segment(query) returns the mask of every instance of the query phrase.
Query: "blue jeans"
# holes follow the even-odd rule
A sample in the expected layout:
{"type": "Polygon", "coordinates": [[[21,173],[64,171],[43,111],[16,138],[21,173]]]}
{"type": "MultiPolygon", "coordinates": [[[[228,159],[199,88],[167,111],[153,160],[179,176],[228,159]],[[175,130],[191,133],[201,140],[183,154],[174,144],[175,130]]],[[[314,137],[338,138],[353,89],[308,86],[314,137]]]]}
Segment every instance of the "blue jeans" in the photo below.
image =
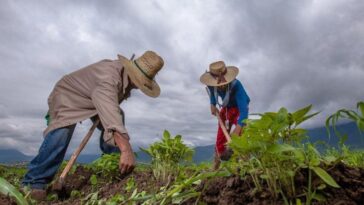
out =
{"type": "MultiPolygon", "coordinates": [[[[39,149],[38,155],[32,160],[28,166],[28,172],[26,173],[22,182],[22,186],[29,186],[34,189],[45,189],[48,183],[50,183],[53,179],[63,160],[68,146],[74,131],[76,124],[61,128],[56,129],[48,133],[39,149]]],[[[100,138],[100,148],[102,152],[108,154],[114,152],[119,152],[118,148],[105,144],[103,138],[103,129],[100,138]]]]}

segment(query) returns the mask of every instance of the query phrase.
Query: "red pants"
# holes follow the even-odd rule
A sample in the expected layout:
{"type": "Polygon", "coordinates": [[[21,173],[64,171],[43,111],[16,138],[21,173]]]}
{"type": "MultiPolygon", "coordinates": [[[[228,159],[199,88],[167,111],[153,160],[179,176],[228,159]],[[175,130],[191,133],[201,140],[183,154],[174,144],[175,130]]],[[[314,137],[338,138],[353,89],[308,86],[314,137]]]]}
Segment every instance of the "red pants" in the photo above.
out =
{"type": "MultiPolygon", "coordinates": [[[[237,123],[238,118],[240,114],[238,108],[236,107],[232,107],[230,108],[222,108],[219,114],[222,121],[223,121],[224,124],[226,119],[227,119],[229,123],[229,125],[230,126],[226,127],[228,131],[229,132],[232,125],[236,125],[237,123]]],[[[216,150],[218,153],[219,154],[223,153],[225,150],[225,144],[227,141],[227,140],[220,126],[220,124],[218,124],[218,129],[216,143],[216,150]]]]}

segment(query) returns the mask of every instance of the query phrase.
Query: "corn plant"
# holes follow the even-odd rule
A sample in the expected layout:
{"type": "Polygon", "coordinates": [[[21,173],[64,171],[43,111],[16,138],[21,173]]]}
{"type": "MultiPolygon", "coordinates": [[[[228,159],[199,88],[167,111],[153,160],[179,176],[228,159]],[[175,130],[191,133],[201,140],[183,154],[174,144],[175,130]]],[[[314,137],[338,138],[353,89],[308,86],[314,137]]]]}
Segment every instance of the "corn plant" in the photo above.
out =
{"type": "Polygon", "coordinates": [[[331,124],[334,130],[336,135],[340,137],[344,136],[336,129],[336,125],[340,118],[341,119],[345,119],[350,120],[355,122],[357,126],[360,131],[364,131],[364,102],[362,101],[361,101],[357,103],[357,111],[345,109],[341,109],[336,112],[327,118],[326,123],[326,127],[329,135],[330,137],[330,124],[331,124]]]}
{"type": "Polygon", "coordinates": [[[0,193],[5,194],[3,195],[8,195],[14,198],[17,202],[17,204],[22,205],[28,205],[28,203],[21,193],[12,185],[4,179],[0,177],[0,193]]]}
{"type": "Polygon", "coordinates": [[[350,155],[348,155],[348,149],[346,145],[344,144],[348,137],[348,135],[344,133],[344,134],[340,133],[337,129],[336,126],[339,120],[342,119],[350,120],[355,122],[360,132],[364,131],[364,102],[362,101],[361,101],[357,103],[357,111],[345,109],[341,109],[336,112],[328,117],[326,120],[326,128],[329,136],[329,138],[331,134],[330,131],[330,123],[332,127],[336,136],[339,137],[339,148],[338,157],[337,155],[338,160],[336,161],[346,161],[349,156],[350,158],[350,155]]]}
{"type": "Polygon", "coordinates": [[[178,175],[180,168],[179,163],[190,162],[192,159],[193,153],[192,149],[183,144],[182,138],[179,134],[173,138],[168,131],[164,131],[162,141],[153,143],[148,149],[140,149],[145,152],[152,157],[152,167],[154,176],[159,180],[166,182],[172,179],[170,178],[178,175]]]}

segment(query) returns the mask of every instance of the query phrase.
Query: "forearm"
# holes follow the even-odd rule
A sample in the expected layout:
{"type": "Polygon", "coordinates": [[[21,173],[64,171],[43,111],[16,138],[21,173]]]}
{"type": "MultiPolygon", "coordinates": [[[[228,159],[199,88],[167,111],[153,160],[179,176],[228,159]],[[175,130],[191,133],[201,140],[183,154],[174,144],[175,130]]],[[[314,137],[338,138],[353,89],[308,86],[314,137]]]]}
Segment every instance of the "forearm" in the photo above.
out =
{"type": "Polygon", "coordinates": [[[121,152],[132,152],[132,149],[128,139],[129,139],[129,137],[127,133],[123,133],[121,134],[117,132],[114,132],[114,138],[115,142],[119,148],[121,152]]]}
{"type": "Polygon", "coordinates": [[[122,133],[114,132],[114,140],[121,152],[119,164],[119,168],[122,175],[130,173],[133,170],[135,166],[135,159],[132,148],[131,147],[129,141],[129,137],[127,133],[122,133]]]}

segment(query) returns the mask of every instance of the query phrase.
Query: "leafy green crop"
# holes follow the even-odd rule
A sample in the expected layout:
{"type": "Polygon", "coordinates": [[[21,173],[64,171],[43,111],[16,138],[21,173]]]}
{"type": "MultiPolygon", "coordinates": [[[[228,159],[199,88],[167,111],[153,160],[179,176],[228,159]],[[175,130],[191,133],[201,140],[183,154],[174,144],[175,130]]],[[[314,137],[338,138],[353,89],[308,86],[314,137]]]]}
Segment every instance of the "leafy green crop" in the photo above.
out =
{"type": "Polygon", "coordinates": [[[193,150],[185,145],[182,140],[182,136],[178,135],[173,138],[171,137],[169,132],[165,130],[163,136],[162,141],[156,142],[147,149],[140,148],[145,152],[152,157],[152,167],[154,176],[158,179],[167,182],[172,177],[177,175],[179,171],[179,163],[187,162],[192,160],[193,150]]]}
{"type": "Polygon", "coordinates": [[[102,175],[111,180],[113,178],[119,176],[119,165],[120,153],[113,153],[111,154],[104,154],[99,158],[90,164],[90,168],[94,170],[97,174],[102,175]]]}
{"type": "Polygon", "coordinates": [[[8,195],[15,198],[18,204],[21,205],[28,205],[28,203],[20,192],[12,185],[4,179],[0,177],[0,193],[5,194],[3,195],[8,195]]]}
{"type": "MultiPolygon", "coordinates": [[[[246,120],[247,125],[244,129],[242,136],[233,136],[229,146],[234,150],[234,158],[239,162],[240,174],[249,174],[253,180],[257,191],[261,191],[264,181],[268,186],[268,188],[273,196],[277,197],[281,194],[283,198],[294,198],[297,194],[295,189],[294,178],[297,172],[302,168],[308,168],[309,172],[313,171],[325,182],[329,185],[337,188],[338,186],[328,173],[319,167],[322,160],[321,156],[316,150],[313,145],[309,143],[304,146],[303,140],[307,138],[306,130],[298,127],[300,124],[318,114],[318,113],[309,114],[312,107],[311,105],[289,114],[286,108],[282,108],[277,112],[268,112],[260,115],[260,119],[246,120]]],[[[312,198],[311,185],[311,181],[309,181],[307,194],[312,198]]]]}

